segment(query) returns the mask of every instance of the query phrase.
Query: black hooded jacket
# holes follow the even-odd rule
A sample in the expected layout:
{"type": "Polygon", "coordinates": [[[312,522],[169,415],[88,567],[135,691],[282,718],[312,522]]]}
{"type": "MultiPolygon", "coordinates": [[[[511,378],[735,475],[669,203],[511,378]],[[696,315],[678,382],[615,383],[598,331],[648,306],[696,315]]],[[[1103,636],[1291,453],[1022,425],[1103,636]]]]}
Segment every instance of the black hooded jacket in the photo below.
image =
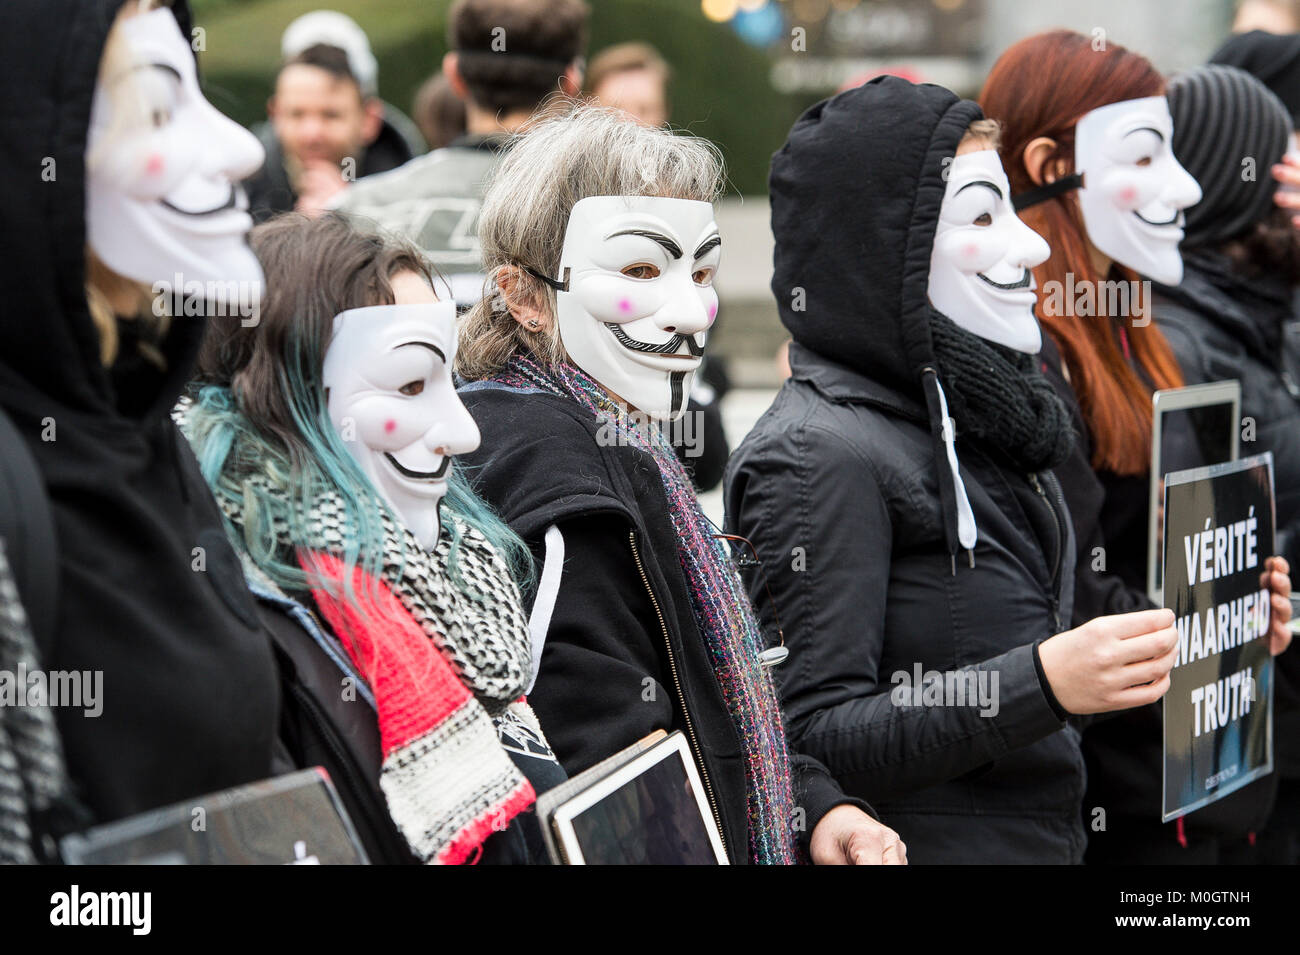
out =
{"type": "MultiPolygon", "coordinates": [[[[9,186],[6,225],[0,236],[0,404],[33,454],[49,496],[57,533],[58,613],[51,631],[37,636],[46,670],[102,671],[102,713],[92,718],[69,706],[55,711],[73,781],[98,822],[110,820],[270,775],[278,706],[276,669],[237,561],[194,457],[168,415],[192,368],[204,327],[197,318],[175,318],[161,346],[166,372],[140,358],[131,324],[121,322],[120,357],[105,369],[85,293],[85,147],[98,64],[119,0],[8,0],[0,6],[0,59],[7,76],[0,88],[0,175],[9,186]]],[[[183,31],[190,28],[185,2],[173,6],[183,31]]]]}
{"type": "Polygon", "coordinates": [[[815,106],[801,117],[771,165],[772,223],[776,241],[774,288],[782,320],[794,337],[790,358],[793,376],[733,456],[726,479],[728,527],[754,541],[764,571],[751,579],[750,595],[772,625],[763,578],[770,585],[791,654],[777,671],[795,746],[828,766],[848,793],[867,798],[907,843],[910,861],[921,863],[1075,863],[1081,859],[1085,840],[1079,814],[1085,779],[1078,735],[1052,696],[1037,659],[1036,644],[1068,627],[1074,557],[1067,513],[1052,475],[1020,472],[995,448],[957,430],[956,453],[979,533],[972,555],[958,549],[952,475],[941,438],[928,286],[930,256],[945,185],[942,170],[980,108],[940,88],[885,76],[815,106]],[[961,676],[964,701],[954,692],[945,705],[910,705],[918,671],[961,676]],[[974,700],[979,679],[989,690],[996,675],[995,707],[974,700]]]}

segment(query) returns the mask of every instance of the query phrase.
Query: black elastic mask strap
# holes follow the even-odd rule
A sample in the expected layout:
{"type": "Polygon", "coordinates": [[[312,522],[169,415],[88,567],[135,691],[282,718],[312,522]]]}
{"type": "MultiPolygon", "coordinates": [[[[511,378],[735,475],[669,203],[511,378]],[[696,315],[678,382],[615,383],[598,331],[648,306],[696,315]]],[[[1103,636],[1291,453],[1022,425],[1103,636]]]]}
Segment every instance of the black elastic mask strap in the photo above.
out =
{"type": "Polygon", "coordinates": [[[569,276],[570,270],[567,266],[564,270],[564,276],[563,281],[556,280],[527,265],[521,267],[529,274],[535,278],[547,284],[559,292],[567,292],[569,289],[569,276]]]}
{"type": "Polygon", "coordinates": [[[1082,173],[1077,172],[1070,175],[1013,197],[1013,207],[1018,212],[1071,190],[1083,187],[1084,178],[1082,173]]]}

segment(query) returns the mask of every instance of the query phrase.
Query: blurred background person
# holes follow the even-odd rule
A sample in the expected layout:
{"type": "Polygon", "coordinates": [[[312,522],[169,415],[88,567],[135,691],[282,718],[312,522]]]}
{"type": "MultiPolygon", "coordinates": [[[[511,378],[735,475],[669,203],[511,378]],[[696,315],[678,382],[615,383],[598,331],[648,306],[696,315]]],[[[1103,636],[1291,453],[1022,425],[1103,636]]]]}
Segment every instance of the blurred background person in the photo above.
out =
{"type": "Polygon", "coordinates": [[[1300,3],[1295,0],[1238,0],[1236,11],[1231,30],[1235,34],[1243,34],[1252,31],[1261,31],[1273,34],[1290,34],[1300,30],[1300,3]]]}
{"type": "MultiPolygon", "coordinates": [[[[1300,557],[1300,400],[1286,379],[1282,358],[1283,327],[1294,319],[1293,303],[1300,284],[1300,235],[1272,198],[1278,182],[1266,175],[1244,176],[1242,163],[1248,158],[1261,169],[1279,161],[1291,144],[1292,122],[1286,106],[1254,77],[1233,67],[1210,65],[1179,74],[1169,83],[1168,98],[1174,122],[1173,147],[1178,160],[1200,183],[1204,198],[1186,211],[1183,280],[1176,286],[1156,285],[1152,315],[1170,344],[1188,384],[1236,379],[1242,384],[1241,415],[1255,424],[1254,441],[1243,445],[1243,454],[1273,452],[1277,531],[1276,550],[1294,567],[1300,557]]],[[[1278,657],[1274,722],[1274,749],[1279,788],[1273,815],[1254,842],[1225,847],[1220,861],[1300,862],[1300,655],[1293,651],[1278,657]]]]}
{"type": "Polygon", "coordinates": [[[378,66],[363,30],[346,15],[321,9],[297,18],[284,32],[281,43],[284,63],[276,79],[274,92],[267,104],[268,122],[255,128],[268,156],[263,168],[245,183],[256,220],[292,210],[314,215],[327,206],[352,180],[398,167],[425,149],[413,122],[378,97],[378,66]]]}
{"type": "Polygon", "coordinates": [[[669,118],[667,87],[671,77],[671,68],[655,48],[646,43],[628,42],[605,48],[591,60],[586,77],[586,90],[598,104],[622,109],[647,126],[666,126],[669,118]]]}
{"type": "Polygon", "coordinates": [[[429,78],[417,92],[412,109],[413,117],[430,150],[446,147],[466,133],[467,125],[465,102],[455,92],[445,74],[440,71],[429,78]]]}
{"type": "Polygon", "coordinates": [[[439,296],[453,298],[463,310],[482,296],[484,280],[476,229],[486,182],[510,137],[553,95],[575,96],[581,88],[589,11],[584,0],[457,0],[450,10],[447,33],[451,49],[443,59],[443,72],[454,93],[465,102],[467,132],[452,142],[381,177],[357,183],[346,192],[336,208],[407,237],[425,251],[449,288],[440,288],[439,296]]]}
{"type": "MultiPolygon", "coordinates": [[[[1001,153],[1013,194],[1022,200],[1022,219],[1049,242],[1052,256],[1035,270],[1045,369],[1071,407],[1079,440],[1070,458],[1056,469],[1069,509],[1076,540],[1075,620],[1153,607],[1146,590],[1153,391],[1185,384],[1173,352],[1151,315],[1139,276],[1147,275],[1175,285],[1182,277],[1177,214],[1201,199],[1201,189],[1172,154],[1164,78],[1147,59],[1111,41],[1099,50],[1088,36],[1060,29],[1026,38],[1001,54],[979,98],[984,109],[1004,125],[1001,153]],[[1132,196],[1089,193],[1077,172],[1099,178],[1119,175],[1132,184],[1132,196]],[[1092,290],[1091,309],[1076,315],[1074,292],[1062,297],[1062,288],[1092,290]],[[1169,222],[1137,233],[1131,223],[1135,205],[1146,211],[1148,222],[1169,222]],[[1122,297],[1101,294],[1102,282],[1122,283],[1131,293],[1122,297]],[[1148,130],[1140,137],[1124,134],[1125,123],[1148,130]]],[[[1090,829],[1086,861],[1093,863],[1218,864],[1221,845],[1244,839],[1267,818],[1276,779],[1269,776],[1168,825],[1161,823],[1162,711],[1155,703],[1087,724],[1083,740],[1088,787],[1083,807],[1105,809],[1105,829],[1090,829]]],[[[1269,645],[1276,654],[1289,643],[1289,578],[1282,564],[1269,575],[1274,613],[1269,645]]]]}

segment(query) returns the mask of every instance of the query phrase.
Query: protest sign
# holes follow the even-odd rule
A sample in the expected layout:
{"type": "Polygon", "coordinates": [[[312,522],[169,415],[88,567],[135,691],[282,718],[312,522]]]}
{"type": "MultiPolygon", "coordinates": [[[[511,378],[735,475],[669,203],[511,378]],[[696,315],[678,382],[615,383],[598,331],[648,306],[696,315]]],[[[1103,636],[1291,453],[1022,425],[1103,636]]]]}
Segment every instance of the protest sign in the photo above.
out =
{"type": "Polygon", "coordinates": [[[1164,702],[1164,775],[1162,819],[1167,822],[1207,805],[1272,771],[1273,662],[1269,652],[1270,597],[1265,578],[1267,558],[1274,552],[1273,467],[1271,452],[1238,461],[1166,474],[1164,496],[1164,605],[1175,613],[1179,638],[1178,654],[1164,702]]]}

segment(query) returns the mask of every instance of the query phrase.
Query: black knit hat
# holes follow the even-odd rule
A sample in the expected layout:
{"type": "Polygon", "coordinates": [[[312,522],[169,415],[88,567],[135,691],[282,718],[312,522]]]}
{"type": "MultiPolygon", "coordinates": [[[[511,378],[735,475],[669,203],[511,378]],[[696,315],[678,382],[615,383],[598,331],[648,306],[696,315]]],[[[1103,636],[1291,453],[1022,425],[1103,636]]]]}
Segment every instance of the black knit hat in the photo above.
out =
{"type": "Polygon", "coordinates": [[[1237,236],[1270,214],[1277,184],[1268,171],[1289,150],[1291,131],[1290,115],[1280,100],[1252,75],[1233,67],[1209,64],[1174,76],[1167,89],[1174,129],[1173,148],[1176,158],[1200,184],[1204,198],[1186,212],[1184,248],[1214,245],[1237,236]]]}
{"type": "Polygon", "coordinates": [[[1283,103],[1294,120],[1300,115],[1300,34],[1274,34],[1257,30],[1232,36],[1210,58],[1209,63],[1239,67],[1264,83],[1283,103]]]}

